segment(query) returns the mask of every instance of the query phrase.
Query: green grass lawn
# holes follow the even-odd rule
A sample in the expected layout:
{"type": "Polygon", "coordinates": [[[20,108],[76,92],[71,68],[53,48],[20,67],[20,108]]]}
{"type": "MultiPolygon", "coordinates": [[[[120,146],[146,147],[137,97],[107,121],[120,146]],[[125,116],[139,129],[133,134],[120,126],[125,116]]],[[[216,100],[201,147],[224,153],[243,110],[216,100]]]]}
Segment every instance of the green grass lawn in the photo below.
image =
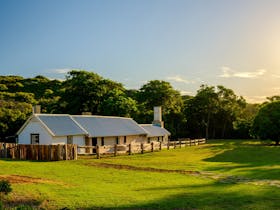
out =
{"type": "Polygon", "coordinates": [[[233,140],[220,140],[218,141],[210,141],[205,145],[151,153],[128,156],[108,157],[99,159],[99,160],[87,157],[82,158],[76,161],[40,162],[0,160],[0,179],[9,178],[12,183],[13,192],[4,199],[4,205],[11,207],[23,204],[39,208],[56,209],[67,207],[71,209],[98,209],[102,208],[109,209],[280,209],[280,147],[264,145],[257,141],[233,140]]]}

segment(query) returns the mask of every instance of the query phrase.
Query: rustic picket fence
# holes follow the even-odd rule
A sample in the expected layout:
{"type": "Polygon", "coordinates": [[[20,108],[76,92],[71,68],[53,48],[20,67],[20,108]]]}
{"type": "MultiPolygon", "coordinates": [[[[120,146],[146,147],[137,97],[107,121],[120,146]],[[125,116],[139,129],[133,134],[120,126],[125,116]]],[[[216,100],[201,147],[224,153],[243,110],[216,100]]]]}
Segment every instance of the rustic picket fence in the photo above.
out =
{"type": "Polygon", "coordinates": [[[49,161],[70,160],[76,160],[78,155],[77,150],[77,145],[68,144],[62,145],[37,145],[31,144],[33,145],[18,144],[0,143],[0,158],[8,158],[20,160],[28,160],[49,161]]]}
{"type": "Polygon", "coordinates": [[[115,155],[113,156],[122,155],[126,155],[126,154],[130,155],[139,153],[142,154],[145,152],[150,152],[159,151],[163,149],[168,149],[166,150],[185,147],[190,146],[196,146],[201,145],[206,143],[206,139],[179,139],[179,141],[158,142],[144,143],[122,144],[121,146],[120,144],[110,145],[98,146],[100,145],[94,146],[78,146],[78,149],[85,149],[86,153],[84,154],[95,154],[98,159],[103,155],[115,155]]]}

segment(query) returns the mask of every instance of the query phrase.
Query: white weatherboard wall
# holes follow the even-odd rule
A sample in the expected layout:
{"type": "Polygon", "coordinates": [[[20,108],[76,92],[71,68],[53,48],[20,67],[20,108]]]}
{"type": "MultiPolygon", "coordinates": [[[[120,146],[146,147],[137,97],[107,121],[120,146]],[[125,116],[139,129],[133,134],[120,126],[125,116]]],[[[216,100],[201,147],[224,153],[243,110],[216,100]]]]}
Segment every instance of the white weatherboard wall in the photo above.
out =
{"type": "MultiPolygon", "coordinates": [[[[85,146],[85,136],[73,136],[73,144],[77,144],[79,146],[85,146]]],[[[83,154],[85,153],[85,149],[83,148],[78,148],[78,154],[83,154]]]]}
{"type": "Polygon", "coordinates": [[[127,144],[132,143],[146,143],[147,141],[147,137],[143,135],[139,135],[135,136],[127,136],[127,144]]]}
{"type": "MultiPolygon", "coordinates": [[[[147,141],[147,137],[142,135],[135,135],[131,136],[126,136],[126,144],[135,143],[146,143],[147,141]]],[[[116,136],[112,137],[104,137],[104,145],[115,145],[116,143],[116,136]]],[[[124,136],[119,136],[119,144],[124,144],[124,136]]],[[[103,144],[101,139],[103,138],[99,137],[97,139],[97,145],[101,146],[103,144]]]]}
{"type": "Polygon", "coordinates": [[[39,143],[42,144],[52,144],[52,137],[50,133],[45,129],[41,123],[34,118],[32,118],[25,128],[22,131],[19,135],[18,138],[19,144],[31,144],[31,134],[39,134],[39,143]]]}
{"type": "MultiPolygon", "coordinates": [[[[67,136],[61,136],[57,137],[53,137],[52,142],[51,140],[51,144],[55,144],[53,145],[60,144],[67,144],[67,136]]],[[[81,136],[72,136],[73,138],[73,144],[76,144],[80,146],[85,146],[85,140],[84,136],[80,135],[81,136]]]]}

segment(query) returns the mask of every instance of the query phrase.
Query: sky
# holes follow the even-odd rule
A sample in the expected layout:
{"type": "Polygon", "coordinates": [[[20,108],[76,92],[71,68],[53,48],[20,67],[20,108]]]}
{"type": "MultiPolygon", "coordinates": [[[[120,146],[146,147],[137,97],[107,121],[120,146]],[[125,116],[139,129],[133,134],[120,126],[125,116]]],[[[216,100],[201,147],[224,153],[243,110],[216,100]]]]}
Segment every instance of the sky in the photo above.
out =
{"type": "Polygon", "coordinates": [[[170,82],[172,86],[183,94],[195,95],[201,84],[214,85],[222,85],[233,90],[237,95],[242,96],[250,103],[258,103],[264,101],[267,97],[280,94],[280,0],[274,0],[39,0],[0,0],[0,75],[20,75],[24,77],[33,77],[39,75],[43,75],[50,78],[64,79],[67,72],[73,69],[81,69],[94,72],[104,77],[122,83],[127,89],[138,89],[144,84],[151,80],[162,80],[170,82]]]}

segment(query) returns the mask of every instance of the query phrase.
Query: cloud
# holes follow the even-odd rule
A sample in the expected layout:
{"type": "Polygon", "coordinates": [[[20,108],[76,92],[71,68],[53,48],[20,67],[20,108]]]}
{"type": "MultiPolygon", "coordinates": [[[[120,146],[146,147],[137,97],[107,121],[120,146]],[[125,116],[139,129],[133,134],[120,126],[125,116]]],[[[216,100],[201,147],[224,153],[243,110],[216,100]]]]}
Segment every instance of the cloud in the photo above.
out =
{"type": "Polygon", "coordinates": [[[178,75],[174,76],[170,76],[166,78],[167,80],[175,82],[188,84],[193,83],[195,82],[191,81],[190,81],[186,79],[185,79],[178,75]]]}
{"type": "Polygon", "coordinates": [[[53,69],[49,70],[49,73],[61,74],[65,74],[72,70],[73,69],[67,68],[62,68],[60,69],[53,69]]]}
{"type": "Polygon", "coordinates": [[[272,77],[276,78],[280,78],[280,74],[272,74],[272,77]]]}
{"type": "Polygon", "coordinates": [[[245,98],[247,102],[252,103],[262,103],[267,100],[267,96],[244,96],[244,98],[245,98]]]}
{"type": "Polygon", "coordinates": [[[192,93],[193,92],[189,91],[180,90],[181,95],[192,95],[192,93]]]}
{"type": "Polygon", "coordinates": [[[224,78],[249,78],[247,79],[257,78],[265,74],[268,71],[265,69],[258,69],[254,71],[248,72],[239,72],[234,70],[229,67],[225,66],[221,66],[222,74],[218,76],[224,78]]]}

